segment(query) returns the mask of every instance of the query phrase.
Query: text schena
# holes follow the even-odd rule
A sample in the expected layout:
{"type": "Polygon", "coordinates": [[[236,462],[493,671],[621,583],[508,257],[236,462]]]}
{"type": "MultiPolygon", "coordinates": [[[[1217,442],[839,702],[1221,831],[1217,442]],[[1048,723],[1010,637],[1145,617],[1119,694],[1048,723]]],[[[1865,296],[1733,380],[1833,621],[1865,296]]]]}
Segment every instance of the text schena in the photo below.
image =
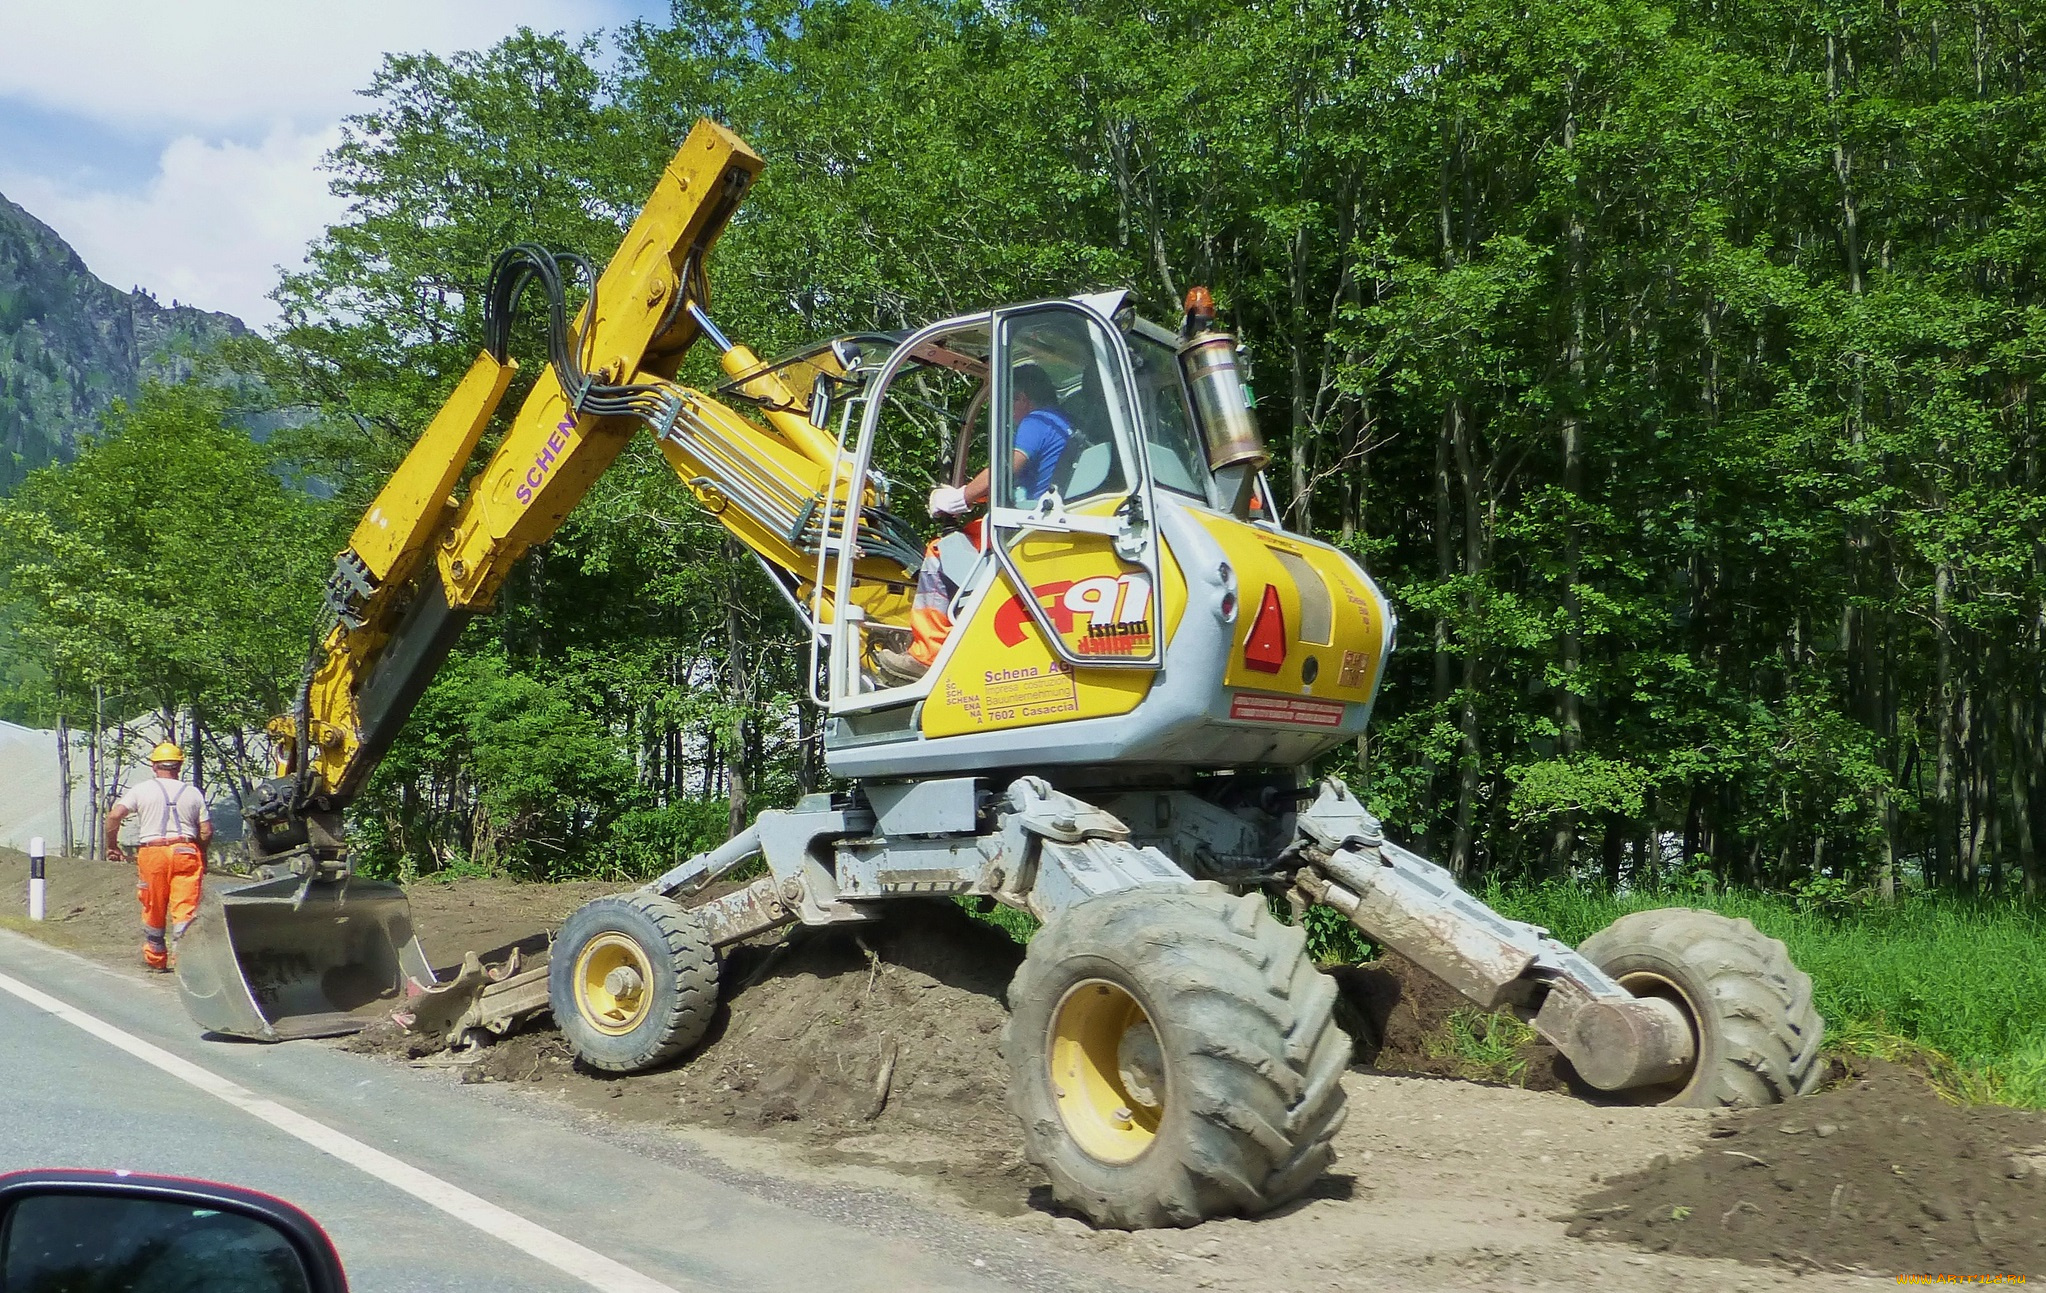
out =
{"type": "Polygon", "coordinates": [[[544,484],[548,476],[561,459],[568,444],[568,438],[575,428],[574,420],[565,417],[549,437],[530,465],[515,492],[516,499],[520,504],[530,503],[535,491],[544,484]]]}

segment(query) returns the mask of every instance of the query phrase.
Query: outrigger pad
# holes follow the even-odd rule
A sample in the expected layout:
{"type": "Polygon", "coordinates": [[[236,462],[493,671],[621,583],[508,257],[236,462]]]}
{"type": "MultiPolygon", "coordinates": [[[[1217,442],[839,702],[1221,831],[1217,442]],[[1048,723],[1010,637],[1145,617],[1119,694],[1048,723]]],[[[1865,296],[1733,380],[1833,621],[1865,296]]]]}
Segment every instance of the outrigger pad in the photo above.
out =
{"type": "Polygon", "coordinates": [[[359,1031],[387,1010],[415,989],[433,986],[435,978],[411,925],[408,899],[397,885],[355,878],[329,882],[287,876],[222,890],[208,886],[195,919],[175,947],[180,994],[188,1013],[207,1032],[266,1041],[338,1036],[359,1031]]]}

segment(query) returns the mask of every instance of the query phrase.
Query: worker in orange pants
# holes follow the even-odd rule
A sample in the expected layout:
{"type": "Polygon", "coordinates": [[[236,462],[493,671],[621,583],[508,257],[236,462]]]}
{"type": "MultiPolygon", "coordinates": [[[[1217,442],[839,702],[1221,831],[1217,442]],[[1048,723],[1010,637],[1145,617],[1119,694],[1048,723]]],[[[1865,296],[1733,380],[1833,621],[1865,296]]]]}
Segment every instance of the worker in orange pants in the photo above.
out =
{"type": "Polygon", "coordinates": [[[153,780],[135,785],[110,808],[106,824],[106,855],[110,861],[123,860],[118,838],[121,826],[131,816],[138,817],[138,895],[142,909],[144,966],[153,971],[168,972],[174,965],[174,945],[196,915],[213,831],[203,793],[181,780],[183,756],[178,746],[166,740],[151,751],[153,780]]]}

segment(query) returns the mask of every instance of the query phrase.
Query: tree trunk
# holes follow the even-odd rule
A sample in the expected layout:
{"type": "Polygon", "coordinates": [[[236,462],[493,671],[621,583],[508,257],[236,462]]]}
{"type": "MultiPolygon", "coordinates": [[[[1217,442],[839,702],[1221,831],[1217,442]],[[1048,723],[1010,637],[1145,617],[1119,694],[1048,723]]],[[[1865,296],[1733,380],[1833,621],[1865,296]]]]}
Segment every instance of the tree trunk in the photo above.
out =
{"type": "MultiPolygon", "coordinates": [[[[1568,293],[1572,323],[1564,347],[1564,366],[1570,377],[1561,429],[1562,489],[1569,507],[1574,509],[1583,491],[1583,450],[1579,406],[1584,376],[1585,305],[1582,281],[1586,228],[1574,201],[1568,223],[1568,293]]],[[[1578,587],[1581,557],[1578,518],[1573,514],[1564,519],[1562,540],[1564,567],[1561,596],[1564,619],[1559,654],[1559,678],[1555,696],[1558,725],[1558,755],[1568,761],[1582,748],[1582,709],[1576,686],[1582,653],[1582,616],[1578,587]]],[[[1548,871],[1553,876],[1567,875],[1571,866],[1578,827],[1577,813],[1566,811],[1555,815],[1548,854],[1548,871]]],[[[1577,126],[1574,105],[1566,110],[1563,126],[1564,153],[1574,154],[1577,126]]],[[[1565,92],[1574,96],[1574,82],[1565,92]]]]}
{"type": "MultiPolygon", "coordinates": [[[[1473,868],[1475,811],[1482,768],[1482,755],[1477,698],[1482,679],[1482,663],[1477,634],[1470,633],[1462,653],[1459,725],[1459,751],[1455,823],[1447,867],[1461,880],[1471,875],[1473,868]]],[[[1488,554],[1481,482],[1470,444],[1468,420],[1460,415],[1455,418],[1453,440],[1464,500],[1465,576],[1472,582],[1465,606],[1466,621],[1474,625],[1480,612],[1476,583],[1487,567],[1488,554]]]]}
{"type": "MultiPolygon", "coordinates": [[[[1436,579],[1445,584],[1454,576],[1454,553],[1452,533],[1452,500],[1453,444],[1462,415],[1461,403],[1453,398],[1443,417],[1436,443],[1433,482],[1434,524],[1433,531],[1436,579]]],[[[1450,624],[1448,615],[1439,608],[1432,617],[1432,677],[1431,696],[1434,714],[1439,715],[1446,709],[1451,694],[1454,662],[1450,648],[1450,624]]],[[[1443,856],[1446,836],[1440,814],[1441,794],[1440,773],[1431,754],[1424,764],[1423,775],[1424,791],[1423,812],[1427,827],[1429,856],[1443,856]]]]}
{"type": "Polygon", "coordinates": [[[70,732],[64,714],[60,711],[56,718],[57,762],[59,783],[58,794],[60,813],[59,856],[68,857],[73,855],[75,842],[72,794],[72,778],[70,748],[70,732]]]}
{"type": "Polygon", "coordinates": [[[1292,522],[1302,534],[1312,534],[1311,460],[1312,440],[1311,399],[1308,392],[1307,349],[1298,334],[1306,313],[1306,284],[1307,234],[1304,223],[1296,232],[1290,266],[1291,315],[1287,329],[1295,343],[1287,347],[1291,357],[1290,390],[1290,430],[1289,461],[1293,497],[1291,501],[1292,522]]]}
{"type": "Polygon", "coordinates": [[[87,846],[93,856],[98,856],[104,847],[107,800],[105,789],[105,776],[103,738],[105,728],[103,687],[97,684],[94,688],[95,720],[91,743],[88,750],[89,813],[87,846]]]}
{"type": "MultiPolygon", "coordinates": [[[[729,806],[727,839],[737,835],[745,828],[749,814],[748,798],[752,779],[751,758],[754,746],[750,730],[755,721],[752,711],[754,693],[749,644],[741,614],[744,591],[735,576],[726,586],[727,676],[728,698],[738,716],[727,761],[729,806]]],[[[742,570],[743,552],[735,539],[725,538],[724,547],[729,570],[742,570]]]]}
{"type": "Polygon", "coordinates": [[[1958,827],[1955,799],[1957,764],[1956,698],[1953,674],[1953,656],[1948,606],[1951,583],[1951,568],[1943,561],[1936,568],[1934,586],[1935,694],[1937,709],[1937,744],[1933,812],[1934,846],[1932,860],[1934,874],[1927,877],[1930,884],[1953,884],[1956,878],[1955,861],[1958,827]]]}
{"type": "Polygon", "coordinates": [[[736,836],[745,829],[748,819],[749,776],[744,751],[748,742],[747,729],[750,725],[750,719],[741,719],[735,741],[738,747],[728,764],[728,822],[727,839],[736,836]]]}

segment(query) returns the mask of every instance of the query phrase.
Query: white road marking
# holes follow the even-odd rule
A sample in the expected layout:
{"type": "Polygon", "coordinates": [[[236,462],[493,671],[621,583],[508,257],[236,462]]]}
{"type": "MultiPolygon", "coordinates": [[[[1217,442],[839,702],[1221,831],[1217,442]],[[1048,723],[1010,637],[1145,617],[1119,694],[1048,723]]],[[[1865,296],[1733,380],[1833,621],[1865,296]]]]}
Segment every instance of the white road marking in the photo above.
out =
{"type": "Polygon", "coordinates": [[[673,1288],[315,1120],[265,1098],[201,1066],[181,1058],[2,973],[0,989],[212,1096],[213,1096],[527,1254],[604,1293],[677,1293],[673,1288]]]}

